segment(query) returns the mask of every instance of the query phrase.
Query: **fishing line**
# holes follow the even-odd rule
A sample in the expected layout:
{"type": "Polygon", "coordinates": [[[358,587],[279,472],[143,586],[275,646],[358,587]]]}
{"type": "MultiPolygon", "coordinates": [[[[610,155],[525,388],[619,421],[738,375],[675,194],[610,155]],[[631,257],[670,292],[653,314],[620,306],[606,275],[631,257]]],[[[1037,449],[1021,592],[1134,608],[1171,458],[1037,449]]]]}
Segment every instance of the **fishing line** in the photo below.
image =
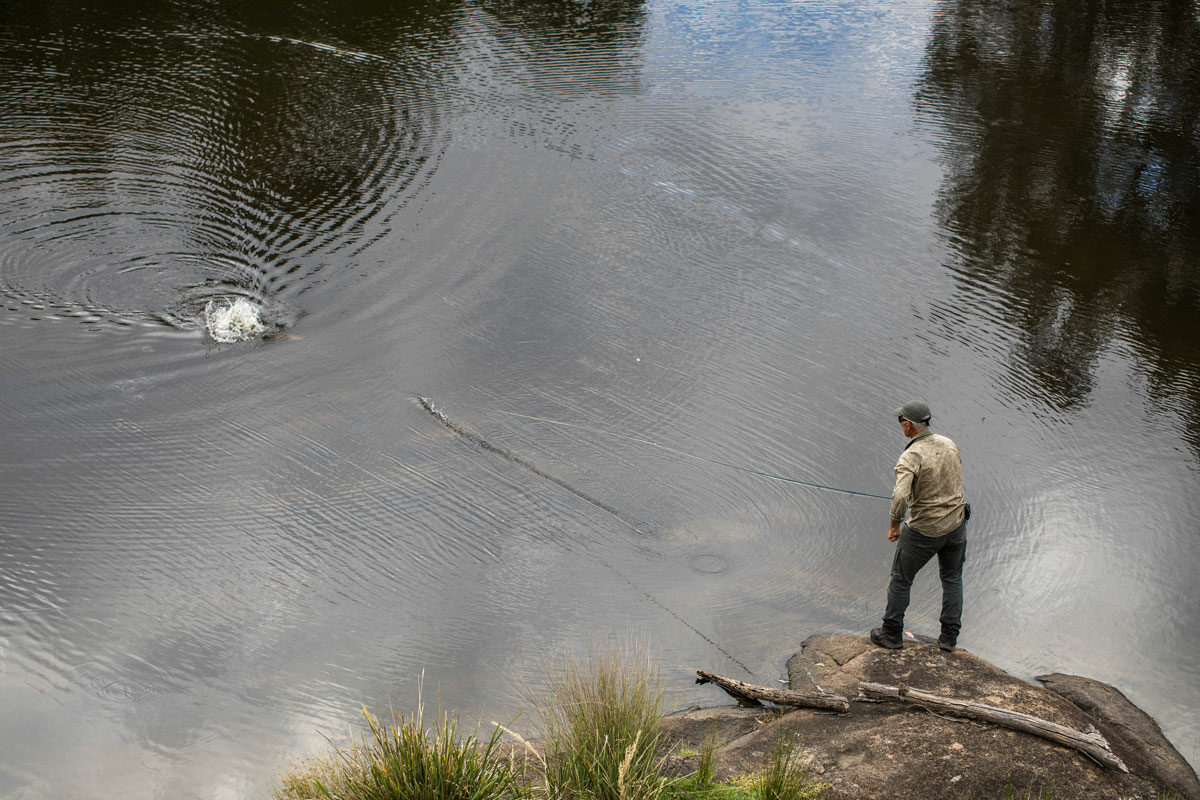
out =
{"type": "MultiPolygon", "coordinates": [[[[495,454],[554,484],[614,517],[635,532],[642,533],[641,523],[628,517],[615,508],[579,490],[556,476],[546,472],[533,463],[504,448],[495,445],[446,416],[429,398],[417,397],[417,401],[423,409],[457,435],[484,450],[495,454]]],[[[598,562],[656,606],[674,618],[753,677],[758,677],[749,667],[689,622],[676,611],[663,603],[595,552],[588,548],[592,557],[598,562]]],[[[589,547],[585,540],[584,546],[589,547]]]]}

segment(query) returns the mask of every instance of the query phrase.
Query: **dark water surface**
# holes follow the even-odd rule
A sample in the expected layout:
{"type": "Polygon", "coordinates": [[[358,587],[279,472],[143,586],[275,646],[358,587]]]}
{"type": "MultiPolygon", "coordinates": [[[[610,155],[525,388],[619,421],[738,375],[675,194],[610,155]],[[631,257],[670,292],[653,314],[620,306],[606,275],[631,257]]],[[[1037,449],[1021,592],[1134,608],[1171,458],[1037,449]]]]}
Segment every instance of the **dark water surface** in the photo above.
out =
{"type": "MultiPolygon", "coordinates": [[[[419,682],[470,719],[510,719],[550,654],[632,630],[655,642],[676,705],[723,700],[689,679],[698,666],[770,685],[805,635],[830,628],[865,632],[881,614],[890,557],[884,501],[766,479],[602,432],[648,439],[696,455],[835,487],[885,495],[902,438],[889,410],[912,396],[929,399],[937,428],[960,443],[973,504],[963,646],[1025,677],[1055,669],[1112,681],[1156,717],[1192,764],[1200,763],[1200,316],[1200,13],[1195,3],[554,1],[296,2],[54,2],[4,4],[0,47],[0,797],[260,797],[292,757],[344,739],[363,705],[413,707],[419,682]],[[265,339],[219,344],[204,319],[241,297],[260,309],[265,339]],[[414,401],[417,395],[543,474],[458,437],[414,401]]],[[[936,575],[916,586],[910,628],[936,632],[936,575]]]]}

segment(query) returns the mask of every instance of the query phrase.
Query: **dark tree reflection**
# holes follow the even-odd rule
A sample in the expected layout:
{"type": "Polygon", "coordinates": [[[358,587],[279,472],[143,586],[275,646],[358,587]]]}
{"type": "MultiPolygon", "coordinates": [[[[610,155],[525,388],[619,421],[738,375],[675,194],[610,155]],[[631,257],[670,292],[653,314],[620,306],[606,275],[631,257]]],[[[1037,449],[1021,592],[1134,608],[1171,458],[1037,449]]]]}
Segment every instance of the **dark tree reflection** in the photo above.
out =
{"type": "Polygon", "coordinates": [[[940,222],[954,247],[964,289],[984,282],[1006,299],[1003,315],[1021,331],[1023,356],[1038,384],[1034,389],[1059,408],[1081,403],[1092,389],[1098,355],[1122,330],[1145,364],[1156,399],[1183,410],[1192,447],[1200,448],[1200,170],[1200,13],[1192,2],[1045,2],[949,0],[938,7],[917,96],[917,109],[938,126],[937,140],[946,160],[946,179],[939,201],[940,222]]]}
{"type": "Polygon", "coordinates": [[[44,3],[0,3],[0,141],[19,143],[0,158],[0,178],[11,176],[23,193],[7,190],[0,215],[15,215],[20,235],[1,242],[24,263],[64,265],[43,278],[0,268],[0,298],[11,298],[13,308],[51,306],[67,316],[141,318],[172,324],[196,319],[210,298],[236,293],[291,302],[349,262],[345,276],[398,263],[389,250],[362,255],[380,242],[399,242],[413,207],[455,138],[475,135],[521,138],[572,153],[574,125],[563,124],[538,138],[539,125],[552,128],[554,104],[570,91],[604,95],[637,91],[639,66],[634,56],[644,0],[541,1],[493,0],[369,0],[347,4],[328,0],[94,0],[48,0],[44,3]],[[98,296],[84,276],[115,273],[110,252],[166,276],[151,298],[133,278],[98,296]],[[105,209],[83,238],[60,235],[52,220],[61,207],[105,209]],[[514,101],[517,80],[529,88],[549,84],[547,95],[514,101]],[[475,113],[503,121],[490,128],[469,116],[475,113]],[[563,65],[575,66],[572,86],[563,85],[563,65]]]}

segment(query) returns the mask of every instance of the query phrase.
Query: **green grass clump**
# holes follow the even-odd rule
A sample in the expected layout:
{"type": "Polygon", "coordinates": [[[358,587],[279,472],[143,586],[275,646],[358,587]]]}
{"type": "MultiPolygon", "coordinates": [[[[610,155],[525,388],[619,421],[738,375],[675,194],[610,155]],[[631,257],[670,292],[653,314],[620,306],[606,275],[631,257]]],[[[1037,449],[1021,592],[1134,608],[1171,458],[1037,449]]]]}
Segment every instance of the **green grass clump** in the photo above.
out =
{"type": "Polygon", "coordinates": [[[798,759],[795,751],[793,738],[789,735],[784,735],[779,739],[773,752],[766,771],[761,777],[758,787],[761,800],[815,800],[830,786],[812,779],[806,766],[798,759]]]}
{"type": "Polygon", "coordinates": [[[716,752],[719,742],[715,724],[706,738],[699,754],[697,769],[694,777],[698,787],[704,788],[709,786],[713,783],[715,776],[716,752]]]}
{"type": "Polygon", "coordinates": [[[812,780],[794,752],[790,738],[780,740],[764,774],[745,775],[726,782],[716,782],[716,763],[719,741],[715,727],[697,752],[697,772],[682,779],[668,779],[663,773],[666,745],[662,731],[663,684],[659,672],[642,647],[616,647],[601,651],[594,648],[584,660],[562,659],[548,672],[544,696],[529,695],[544,730],[539,748],[498,724],[486,743],[472,735],[459,739],[456,717],[441,713],[433,726],[426,728],[420,703],[416,715],[383,723],[364,709],[369,732],[347,750],[335,749],[331,755],[299,763],[283,775],[272,796],[277,800],[816,800],[828,786],[812,780]],[[522,743],[535,760],[502,756],[500,733],[509,732],[522,743]]]}
{"type": "Polygon", "coordinates": [[[661,761],[657,754],[661,741],[662,682],[658,670],[640,649],[610,649],[604,652],[594,648],[583,662],[568,658],[561,660],[547,675],[548,695],[532,698],[543,725],[546,741],[543,767],[546,793],[550,800],[655,800],[662,795],[666,782],[660,771],[661,761]]]}
{"type": "Polygon", "coordinates": [[[275,800],[519,800],[528,794],[512,761],[500,758],[497,749],[501,731],[499,725],[485,744],[472,735],[459,739],[455,716],[441,713],[433,728],[426,729],[420,704],[415,715],[383,723],[363,709],[371,734],[354,743],[350,750],[335,750],[335,756],[304,761],[284,775],[274,793],[275,800]]]}
{"type": "Polygon", "coordinates": [[[713,772],[717,741],[714,734],[705,743],[697,771],[690,776],[670,782],[667,786],[663,800],[817,800],[830,785],[812,779],[807,767],[797,758],[791,736],[784,736],[779,739],[764,773],[738,775],[723,783],[715,782],[713,772]],[[710,760],[708,766],[704,764],[706,754],[710,760]]]}
{"type": "Polygon", "coordinates": [[[730,783],[700,782],[695,774],[669,782],[664,789],[663,800],[758,800],[759,796],[753,787],[739,783],[730,783]]]}
{"type": "Polygon", "coordinates": [[[277,800],[326,800],[331,790],[336,798],[347,796],[345,789],[349,781],[346,772],[351,769],[361,774],[361,763],[355,750],[355,758],[350,761],[343,760],[341,756],[329,757],[314,757],[295,764],[283,775],[271,796],[277,800]]]}

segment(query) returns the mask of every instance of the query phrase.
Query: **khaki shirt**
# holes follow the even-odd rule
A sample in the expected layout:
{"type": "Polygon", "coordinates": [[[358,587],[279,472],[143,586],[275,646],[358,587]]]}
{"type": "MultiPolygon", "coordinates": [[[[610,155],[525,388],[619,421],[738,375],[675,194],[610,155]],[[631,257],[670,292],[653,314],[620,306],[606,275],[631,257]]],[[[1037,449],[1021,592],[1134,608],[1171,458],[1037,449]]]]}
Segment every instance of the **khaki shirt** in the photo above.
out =
{"type": "Polygon", "coordinates": [[[964,520],[964,503],[961,458],[953,440],[931,431],[914,437],[900,457],[895,468],[896,482],[891,501],[891,519],[901,522],[908,513],[908,526],[923,535],[933,537],[945,535],[960,526],[964,520]]]}

